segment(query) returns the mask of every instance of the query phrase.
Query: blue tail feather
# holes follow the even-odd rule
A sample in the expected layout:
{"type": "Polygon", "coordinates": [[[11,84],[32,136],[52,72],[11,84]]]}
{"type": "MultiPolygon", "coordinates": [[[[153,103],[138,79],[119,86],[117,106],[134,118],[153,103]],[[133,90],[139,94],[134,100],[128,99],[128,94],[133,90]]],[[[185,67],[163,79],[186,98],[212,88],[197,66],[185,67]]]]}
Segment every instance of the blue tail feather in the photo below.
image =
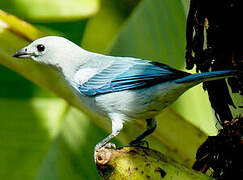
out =
{"type": "Polygon", "coordinates": [[[214,80],[221,79],[228,77],[236,76],[239,72],[236,70],[224,70],[220,71],[214,71],[210,72],[198,73],[192,74],[179,79],[175,80],[176,83],[188,83],[192,82],[199,83],[201,82],[214,80]]]}

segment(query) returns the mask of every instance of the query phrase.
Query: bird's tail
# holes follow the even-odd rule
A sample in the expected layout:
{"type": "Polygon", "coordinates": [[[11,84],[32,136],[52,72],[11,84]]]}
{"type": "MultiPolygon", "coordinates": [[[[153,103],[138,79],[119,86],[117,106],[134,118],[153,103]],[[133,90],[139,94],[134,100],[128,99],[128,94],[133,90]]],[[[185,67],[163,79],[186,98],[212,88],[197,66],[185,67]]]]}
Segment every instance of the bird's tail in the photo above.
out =
{"type": "Polygon", "coordinates": [[[197,84],[205,81],[209,81],[231,77],[243,74],[242,71],[234,70],[223,70],[221,71],[216,71],[200,73],[197,73],[186,76],[180,79],[175,80],[176,83],[190,83],[190,82],[194,84],[194,83],[197,84]]]}

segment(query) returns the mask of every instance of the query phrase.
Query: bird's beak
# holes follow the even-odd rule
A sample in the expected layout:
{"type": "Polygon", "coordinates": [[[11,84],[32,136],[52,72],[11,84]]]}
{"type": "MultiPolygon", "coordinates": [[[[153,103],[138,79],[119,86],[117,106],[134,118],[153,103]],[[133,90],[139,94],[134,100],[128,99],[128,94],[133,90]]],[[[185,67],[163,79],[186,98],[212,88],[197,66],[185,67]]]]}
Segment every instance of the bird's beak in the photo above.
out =
{"type": "Polygon", "coordinates": [[[32,53],[28,52],[27,48],[25,48],[27,47],[23,48],[16,52],[13,56],[13,57],[18,58],[28,58],[32,56],[32,53]]]}

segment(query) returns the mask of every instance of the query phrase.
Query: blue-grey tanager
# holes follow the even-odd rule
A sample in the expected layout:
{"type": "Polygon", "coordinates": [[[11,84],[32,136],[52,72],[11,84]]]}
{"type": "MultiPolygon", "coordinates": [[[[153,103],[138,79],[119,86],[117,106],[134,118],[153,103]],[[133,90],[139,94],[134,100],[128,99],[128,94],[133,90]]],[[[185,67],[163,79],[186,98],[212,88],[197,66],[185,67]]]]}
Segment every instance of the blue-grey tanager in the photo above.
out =
{"type": "Polygon", "coordinates": [[[112,133],[95,146],[95,152],[106,145],[111,139],[119,134],[123,127],[124,122],[139,119],[147,121],[147,130],[129,144],[136,145],[142,142],[142,139],[153,132],[156,126],[155,116],[159,114],[163,109],[173,102],[188,89],[202,82],[212,80],[233,76],[237,74],[236,70],[228,70],[202,73],[192,74],[177,70],[167,65],[146,60],[142,60],[137,58],[127,57],[115,57],[89,52],[81,48],[65,38],[53,36],[48,36],[36,40],[27,46],[21,49],[13,55],[17,58],[30,58],[38,62],[52,67],[61,74],[75,94],[88,108],[102,116],[108,117],[112,123],[112,133]]]}

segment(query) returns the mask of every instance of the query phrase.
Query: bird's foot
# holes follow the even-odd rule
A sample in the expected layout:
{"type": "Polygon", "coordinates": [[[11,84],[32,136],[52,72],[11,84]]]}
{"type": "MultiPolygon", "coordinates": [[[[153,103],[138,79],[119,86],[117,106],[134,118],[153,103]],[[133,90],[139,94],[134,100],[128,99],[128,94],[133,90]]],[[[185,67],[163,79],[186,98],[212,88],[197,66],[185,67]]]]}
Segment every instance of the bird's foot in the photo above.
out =
{"type": "Polygon", "coordinates": [[[97,152],[102,149],[107,149],[105,148],[112,149],[116,149],[116,145],[113,143],[109,143],[102,145],[103,144],[98,144],[95,146],[94,153],[94,157],[95,163],[97,161],[97,157],[95,156],[97,156],[97,152]]]}
{"type": "Polygon", "coordinates": [[[143,140],[138,140],[140,141],[136,140],[134,140],[130,142],[129,145],[129,146],[140,147],[144,147],[149,148],[149,143],[147,141],[143,140]]]}
{"type": "Polygon", "coordinates": [[[116,149],[116,145],[113,143],[109,143],[105,144],[102,148],[115,149],[116,149]]]}
{"type": "Polygon", "coordinates": [[[116,149],[116,145],[113,143],[107,143],[103,145],[99,144],[98,143],[95,147],[95,152],[99,151],[99,149],[107,148],[110,149],[116,149]]]}

